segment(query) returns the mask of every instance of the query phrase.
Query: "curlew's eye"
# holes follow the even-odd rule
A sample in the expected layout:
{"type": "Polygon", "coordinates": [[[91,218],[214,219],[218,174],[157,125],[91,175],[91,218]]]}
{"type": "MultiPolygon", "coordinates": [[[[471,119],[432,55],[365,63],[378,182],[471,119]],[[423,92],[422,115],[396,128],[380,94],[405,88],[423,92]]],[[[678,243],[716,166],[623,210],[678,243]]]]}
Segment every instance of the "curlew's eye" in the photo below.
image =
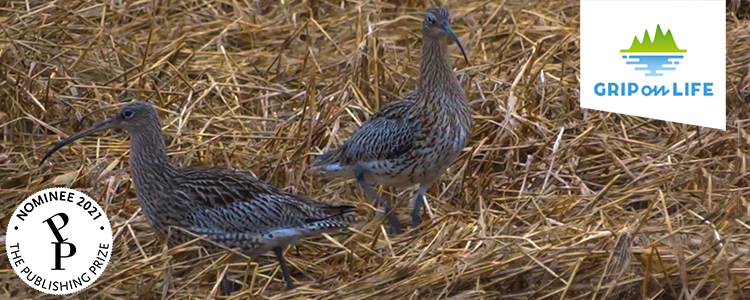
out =
{"type": "Polygon", "coordinates": [[[433,16],[429,15],[428,15],[425,20],[428,24],[434,24],[435,22],[435,20],[433,16]]]}
{"type": "Polygon", "coordinates": [[[122,115],[125,119],[129,119],[129,118],[133,117],[134,113],[132,110],[125,110],[122,115]]]}

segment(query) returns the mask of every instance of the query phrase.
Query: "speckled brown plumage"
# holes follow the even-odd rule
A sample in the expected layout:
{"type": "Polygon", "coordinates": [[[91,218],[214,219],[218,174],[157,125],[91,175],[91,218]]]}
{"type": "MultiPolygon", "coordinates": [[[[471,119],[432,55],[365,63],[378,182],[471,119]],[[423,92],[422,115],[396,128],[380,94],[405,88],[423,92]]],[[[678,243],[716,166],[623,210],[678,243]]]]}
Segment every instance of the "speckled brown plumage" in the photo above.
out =
{"type": "Polygon", "coordinates": [[[288,289],[294,288],[281,252],[283,247],[296,243],[302,238],[344,228],[358,219],[353,206],[333,205],[283,191],[246,173],[225,168],[192,166],[180,167],[173,164],[168,158],[157,112],[153,105],[145,102],[132,102],[123,106],[116,115],[92,128],[76,134],[60,142],[46,153],[40,164],[60,148],[80,138],[111,127],[127,130],[131,137],[130,161],[135,189],[142,209],[149,223],[159,235],[169,237],[168,242],[171,246],[192,240],[199,236],[204,236],[211,242],[204,242],[203,246],[211,252],[224,250],[219,245],[229,248],[237,248],[249,256],[254,257],[272,250],[277,254],[288,289]],[[171,227],[178,227],[184,230],[172,230],[171,227]]]}
{"type": "Polygon", "coordinates": [[[400,100],[389,103],[376,112],[341,146],[319,156],[311,165],[311,172],[331,177],[356,178],[363,190],[385,208],[390,231],[394,233],[400,232],[400,227],[387,202],[380,200],[371,184],[401,187],[418,184],[419,188],[415,197],[412,215],[412,226],[416,228],[420,222],[420,212],[426,188],[440,177],[455,160],[466,145],[471,134],[473,124],[471,110],[466,101],[464,91],[453,73],[448,48],[448,38],[453,38],[467,61],[463,48],[451,30],[449,12],[444,8],[433,7],[426,11],[423,23],[423,47],[421,55],[419,79],[415,90],[403,96],[400,100]]]}

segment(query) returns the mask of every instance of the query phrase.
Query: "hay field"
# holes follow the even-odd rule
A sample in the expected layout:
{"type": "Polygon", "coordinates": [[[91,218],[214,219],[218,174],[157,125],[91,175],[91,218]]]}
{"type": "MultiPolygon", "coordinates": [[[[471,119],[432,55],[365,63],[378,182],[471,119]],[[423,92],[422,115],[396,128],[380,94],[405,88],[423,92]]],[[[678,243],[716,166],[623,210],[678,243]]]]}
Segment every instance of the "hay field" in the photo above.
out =
{"type": "MultiPolygon", "coordinates": [[[[414,86],[421,47],[420,22],[426,1],[293,0],[3,1],[0,17],[0,212],[4,225],[19,202],[40,189],[63,185],[81,190],[98,200],[112,222],[116,248],[105,273],[89,289],[64,299],[206,299],[218,294],[217,278],[227,270],[222,254],[209,256],[192,245],[168,249],[156,238],[140,211],[130,178],[128,138],[117,130],[79,141],[57,152],[43,166],[36,166],[44,152],[61,139],[114,113],[113,104],[136,98],[159,105],[171,159],[181,164],[222,165],[249,171],[266,181],[321,200],[356,205],[366,222],[347,233],[312,239],[286,252],[298,289],[285,293],[277,264],[270,256],[228,269],[245,283],[238,299],[750,299],[750,218],[748,156],[750,133],[745,92],[749,62],[747,7],[732,0],[727,12],[727,132],[579,108],[579,1],[479,1],[448,3],[454,17],[453,28],[468,50],[469,66],[452,44],[454,63],[475,113],[473,139],[455,165],[426,194],[432,217],[425,216],[421,235],[387,236],[370,202],[354,182],[329,181],[306,174],[308,162],[323,149],[338,145],[374,111],[414,86]]],[[[4,257],[0,262],[0,299],[62,299],[41,294],[22,283],[4,257]]],[[[380,189],[402,203],[397,215],[408,225],[412,190],[380,189]]]]}

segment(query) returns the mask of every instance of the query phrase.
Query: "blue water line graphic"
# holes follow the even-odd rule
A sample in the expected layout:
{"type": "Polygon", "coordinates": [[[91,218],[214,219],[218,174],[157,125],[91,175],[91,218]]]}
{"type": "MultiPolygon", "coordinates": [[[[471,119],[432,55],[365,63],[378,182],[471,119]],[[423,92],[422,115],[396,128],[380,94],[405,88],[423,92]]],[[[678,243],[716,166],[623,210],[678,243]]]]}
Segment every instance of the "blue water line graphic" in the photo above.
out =
{"type": "Polygon", "coordinates": [[[673,71],[677,69],[673,66],[679,64],[679,60],[685,57],[682,55],[623,55],[622,59],[638,59],[635,61],[626,61],[626,64],[631,65],[647,65],[644,67],[636,67],[635,70],[640,71],[650,71],[644,75],[650,77],[658,77],[665,76],[661,73],[657,73],[657,71],[673,71]]]}

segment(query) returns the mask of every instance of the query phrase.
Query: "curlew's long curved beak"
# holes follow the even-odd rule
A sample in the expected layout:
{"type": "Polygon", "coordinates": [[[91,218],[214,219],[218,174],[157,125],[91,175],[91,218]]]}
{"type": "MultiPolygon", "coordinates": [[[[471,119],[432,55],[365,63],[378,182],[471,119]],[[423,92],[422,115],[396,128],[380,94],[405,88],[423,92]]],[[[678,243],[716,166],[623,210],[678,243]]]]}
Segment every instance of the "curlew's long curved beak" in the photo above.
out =
{"type": "Polygon", "coordinates": [[[442,26],[446,33],[453,39],[460,50],[468,65],[469,61],[466,54],[463,46],[459,39],[457,37],[452,30],[450,23],[446,22],[445,21],[442,26]]]}
{"type": "Polygon", "coordinates": [[[108,119],[88,129],[79,132],[63,140],[58,143],[47,152],[42,158],[38,165],[40,165],[55,152],[65,146],[73,142],[74,141],[109,128],[111,123],[112,123],[112,119],[108,119]]]}

